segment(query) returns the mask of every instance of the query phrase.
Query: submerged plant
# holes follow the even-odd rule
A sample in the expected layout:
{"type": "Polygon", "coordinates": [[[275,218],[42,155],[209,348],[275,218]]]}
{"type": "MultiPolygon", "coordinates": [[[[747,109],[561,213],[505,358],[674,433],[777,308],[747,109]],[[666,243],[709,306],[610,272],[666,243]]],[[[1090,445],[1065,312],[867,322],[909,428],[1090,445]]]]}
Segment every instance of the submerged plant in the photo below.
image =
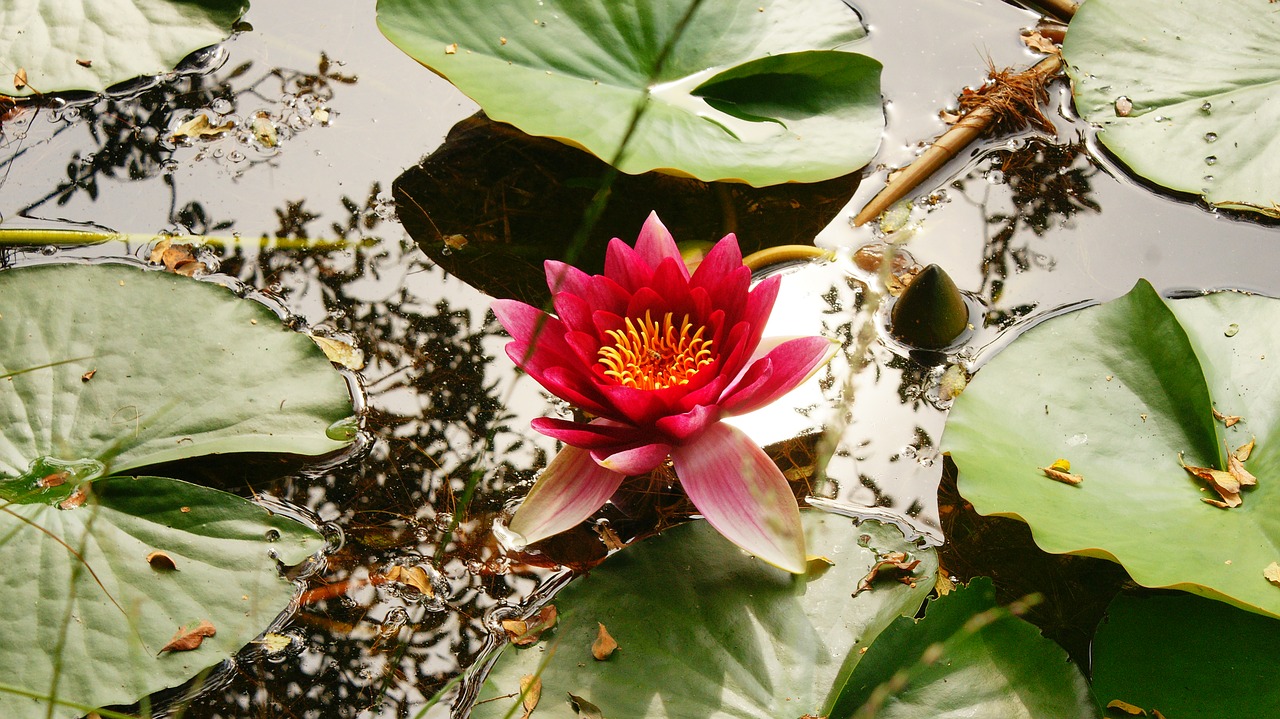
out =
{"type": "Polygon", "coordinates": [[[531,543],[569,529],[588,517],[613,495],[625,476],[647,473],[671,458],[680,483],[695,506],[720,533],[755,556],[793,573],[805,572],[804,540],[796,500],[784,476],[764,452],[740,430],[719,420],[760,408],[802,383],[834,353],[834,343],[819,336],[760,340],[778,292],[778,277],[767,278],[753,290],[734,234],[721,239],[691,275],[670,234],[655,214],[650,214],[633,249],[615,237],[608,246],[604,275],[591,276],[567,264],[548,260],[546,270],[557,317],[512,299],[494,301],[494,312],[513,338],[506,351],[516,364],[549,391],[595,417],[587,423],[545,417],[534,420],[533,428],[568,445],[549,464],[512,520],[510,529],[531,543]]]}

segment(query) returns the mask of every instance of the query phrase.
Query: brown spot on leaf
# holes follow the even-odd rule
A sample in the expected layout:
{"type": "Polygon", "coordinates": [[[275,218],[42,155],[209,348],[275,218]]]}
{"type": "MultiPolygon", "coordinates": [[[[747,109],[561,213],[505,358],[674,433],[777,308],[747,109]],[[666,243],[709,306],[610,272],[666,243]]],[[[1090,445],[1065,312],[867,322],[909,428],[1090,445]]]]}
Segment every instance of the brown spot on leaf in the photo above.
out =
{"type": "Polygon", "coordinates": [[[216,635],[216,627],[208,620],[202,620],[196,627],[189,629],[185,626],[180,626],[172,639],[160,651],[160,652],[191,651],[200,647],[205,637],[212,637],[216,635]]]}
{"type": "Polygon", "coordinates": [[[603,661],[609,658],[618,648],[618,644],[609,633],[603,623],[598,623],[598,631],[596,639],[594,640],[591,648],[592,656],[599,661],[603,661]]]}
{"type": "Polygon", "coordinates": [[[153,569],[160,571],[177,571],[176,564],[172,557],[162,551],[153,551],[146,556],[146,560],[153,569]]]}

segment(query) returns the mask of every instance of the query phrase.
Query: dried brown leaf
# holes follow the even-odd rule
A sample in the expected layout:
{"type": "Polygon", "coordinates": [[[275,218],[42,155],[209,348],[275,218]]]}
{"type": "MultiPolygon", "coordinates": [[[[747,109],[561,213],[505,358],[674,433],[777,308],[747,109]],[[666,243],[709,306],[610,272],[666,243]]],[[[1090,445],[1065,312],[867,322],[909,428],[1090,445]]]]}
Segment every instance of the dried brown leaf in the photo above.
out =
{"type": "Polygon", "coordinates": [[[146,560],[153,569],[160,571],[177,571],[176,563],[171,556],[162,551],[153,551],[146,556],[146,560]]]}
{"type": "Polygon", "coordinates": [[[1280,563],[1273,562],[1263,570],[1263,575],[1267,581],[1280,588],[1280,563]]]}
{"type": "Polygon", "coordinates": [[[1046,37],[1038,30],[1033,30],[1022,35],[1022,40],[1026,46],[1032,50],[1045,54],[1055,54],[1060,53],[1060,47],[1051,39],[1046,37]]]}
{"type": "Polygon", "coordinates": [[[181,124],[170,136],[170,140],[189,139],[193,140],[209,137],[216,137],[234,128],[236,124],[232,121],[228,121],[219,125],[213,125],[206,114],[199,114],[181,124]]]}
{"type": "Polygon", "coordinates": [[[318,345],[330,361],[357,372],[365,367],[365,359],[363,351],[350,343],[329,337],[313,335],[309,335],[314,342],[318,345]]]}
{"type": "Polygon", "coordinates": [[[91,380],[96,373],[96,368],[90,370],[82,375],[81,380],[83,382],[87,382],[91,380]]]}
{"type": "Polygon", "coordinates": [[[58,504],[61,509],[68,510],[82,506],[85,502],[89,493],[86,488],[87,484],[83,484],[78,487],[67,497],[58,504]]]}
{"type": "Polygon", "coordinates": [[[13,79],[13,83],[16,89],[21,90],[27,87],[27,74],[25,68],[19,68],[15,73],[13,79]]]}
{"type": "Polygon", "coordinates": [[[598,707],[585,699],[579,696],[569,693],[568,695],[571,706],[578,716],[578,719],[604,719],[602,712],[598,707]]]}
{"type": "Polygon", "coordinates": [[[608,524],[600,524],[595,526],[595,530],[609,551],[622,549],[625,545],[615,531],[608,524]]]}
{"type": "Polygon", "coordinates": [[[92,60],[84,59],[77,58],[75,61],[77,65],[83,67],[88,68],[92,66],[92,60]]]}
{"type": "Polygon", "coordinates": [[[517,646],[527,646],[537,642],[543,632],[555,626],[557,619],[557,611],[554,605],[546,605],[540,609],[537,615],[524,620],[502,620],[501,625],[513,644],[517,646]]]}
{"type": "Polygon", "coordinates": [[[1245,468],[1243,462],[1233,454],[1228,456],[1228,471],[1238,482],[1242,486],[1254,486],[1258,483],[1255,476],[1245,468]]]}
{"type": "Polygon", "coordinates": [[[1251,440],[1247,443],[1237,448],[1232,454],[1237,459],[1241,462],[1244,462],[1248,460],[1254,448],[1255,448],[1256,438],[1251,437],[1251,440]]]}
{"type": "Polygon", "coordinates": [[[70,472],[65,471],[56,472],[46,475],[37,481],[37,486],[41,488],[50,488],[60,486],[66,483],[70,476],[70,472]]]}
{"type": "Polygon", "coordinates": [[[1082,483],[1084,478],[1080,475],[1070,473],[1071,464],[1068,460],[1060,458],[1047,467],[1043,467],[1039,468],[1045,476],[1063,483],[1073,485],[1078,485],[1082,483]]]}
{"type": "Polygon", "coordinates": [[[208,620],[202,620],[197,626],[189,630],[186,626],[180,626],[172,639],[160,650],[161,652],[190,651],[199,648],[206,637],[212,637],[216,635],[216,630],[213,624],[208,620]]]}
{"type": "Polygon", "coordinates": [[[1224,426],[1229,428],[1241,421],[1242,417],[1234,415],[1226,415],[1220,412],[1215,408],[1211,408],[1212,416],[1219,421],[1223,422],[1224,426]]]}
{"type": "Polygon", "coordinates": [[[406,566],[393,564],[384,569],[383,576],[386,580],[400,583],[413,588],[420,594],[426,597],[433,597],[435,592],[430,580],[430,576],[421,565],[406,566]]]}
{"type": "Polygon", "coordinates": [[[1222,500],[1221,504],[1214,500],[1201,498],[1207,503],[1222,507],[1236,507],[1242,504],[1239,494],[1241,485],[1239,479],[1229,472],[1210,468],[1188,465],[1184,462],[1180,452],[1178,459],[1180,464],[1187,472],[1204,481],[1219,494],[1222,500]]]}
{"type": "Polygon", "coordinates": [[[609,633],[603,623],[598,623],[598,634],[591,647],[592,656],[598,661],[603,661],[609,658],[614,651],[618,649],[618,644],[609,633]]]}
{"type": "Polygon", "coordinates": [[[520,678],[520,692],[523,696],[522,705],[524,712],[521,719],[528,719],[536,707],[540,699],[542,683],[540,679],[535,675],[525,675],[520,678]]]}

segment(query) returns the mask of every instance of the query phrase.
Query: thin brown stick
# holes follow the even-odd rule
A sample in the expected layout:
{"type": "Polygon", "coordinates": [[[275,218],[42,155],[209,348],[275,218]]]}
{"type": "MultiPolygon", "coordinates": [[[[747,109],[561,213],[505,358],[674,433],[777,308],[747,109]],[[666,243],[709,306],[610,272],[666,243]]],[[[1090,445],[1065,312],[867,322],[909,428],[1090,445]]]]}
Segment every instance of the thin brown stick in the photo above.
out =
{"type": "Polygon", "coordinates": [[[1029,0],[1028,4],[1039,8],[1065,22],[1070,20],[1078,9],[1078,3],[1073,0],[1029,0]]]}
{"type": "MultiPolygon", "coordinates": [[[[871,200],[853,219],[854,226],[859,226],[875,218],[910,192],[996,123],[1004,113],[999,102],[994,101],[976,108],[962,117],[915,160],[890,180],[884,189],[871,200]]],[[[1020,76],[1042,85],[1062,68],[1061,56],[1054,54],[1045,58],[1020,76]]]]}

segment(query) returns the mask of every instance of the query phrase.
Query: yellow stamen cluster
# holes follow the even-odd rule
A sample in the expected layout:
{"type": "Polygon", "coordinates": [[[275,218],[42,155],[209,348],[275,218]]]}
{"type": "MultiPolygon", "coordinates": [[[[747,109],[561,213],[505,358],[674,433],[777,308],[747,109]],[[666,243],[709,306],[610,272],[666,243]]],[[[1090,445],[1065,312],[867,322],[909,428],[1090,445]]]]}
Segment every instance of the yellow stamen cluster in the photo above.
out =
{"type": "Polygon", "coordinates": [[[604,375],[616,381],[619,385],[647,390],[655,390],[688,383],[701,368],[713,362],[712,340],[703,338],[705,327],[694,329],[686,314],[677,329],[672,320],[672,313],[666,313],[660,325],[652,319],[647,310],[643,319],[626,318],[626,329],[609,330],[607,334],[614,344],[598,349],[599,362],[604,368],[604,375]]]}

